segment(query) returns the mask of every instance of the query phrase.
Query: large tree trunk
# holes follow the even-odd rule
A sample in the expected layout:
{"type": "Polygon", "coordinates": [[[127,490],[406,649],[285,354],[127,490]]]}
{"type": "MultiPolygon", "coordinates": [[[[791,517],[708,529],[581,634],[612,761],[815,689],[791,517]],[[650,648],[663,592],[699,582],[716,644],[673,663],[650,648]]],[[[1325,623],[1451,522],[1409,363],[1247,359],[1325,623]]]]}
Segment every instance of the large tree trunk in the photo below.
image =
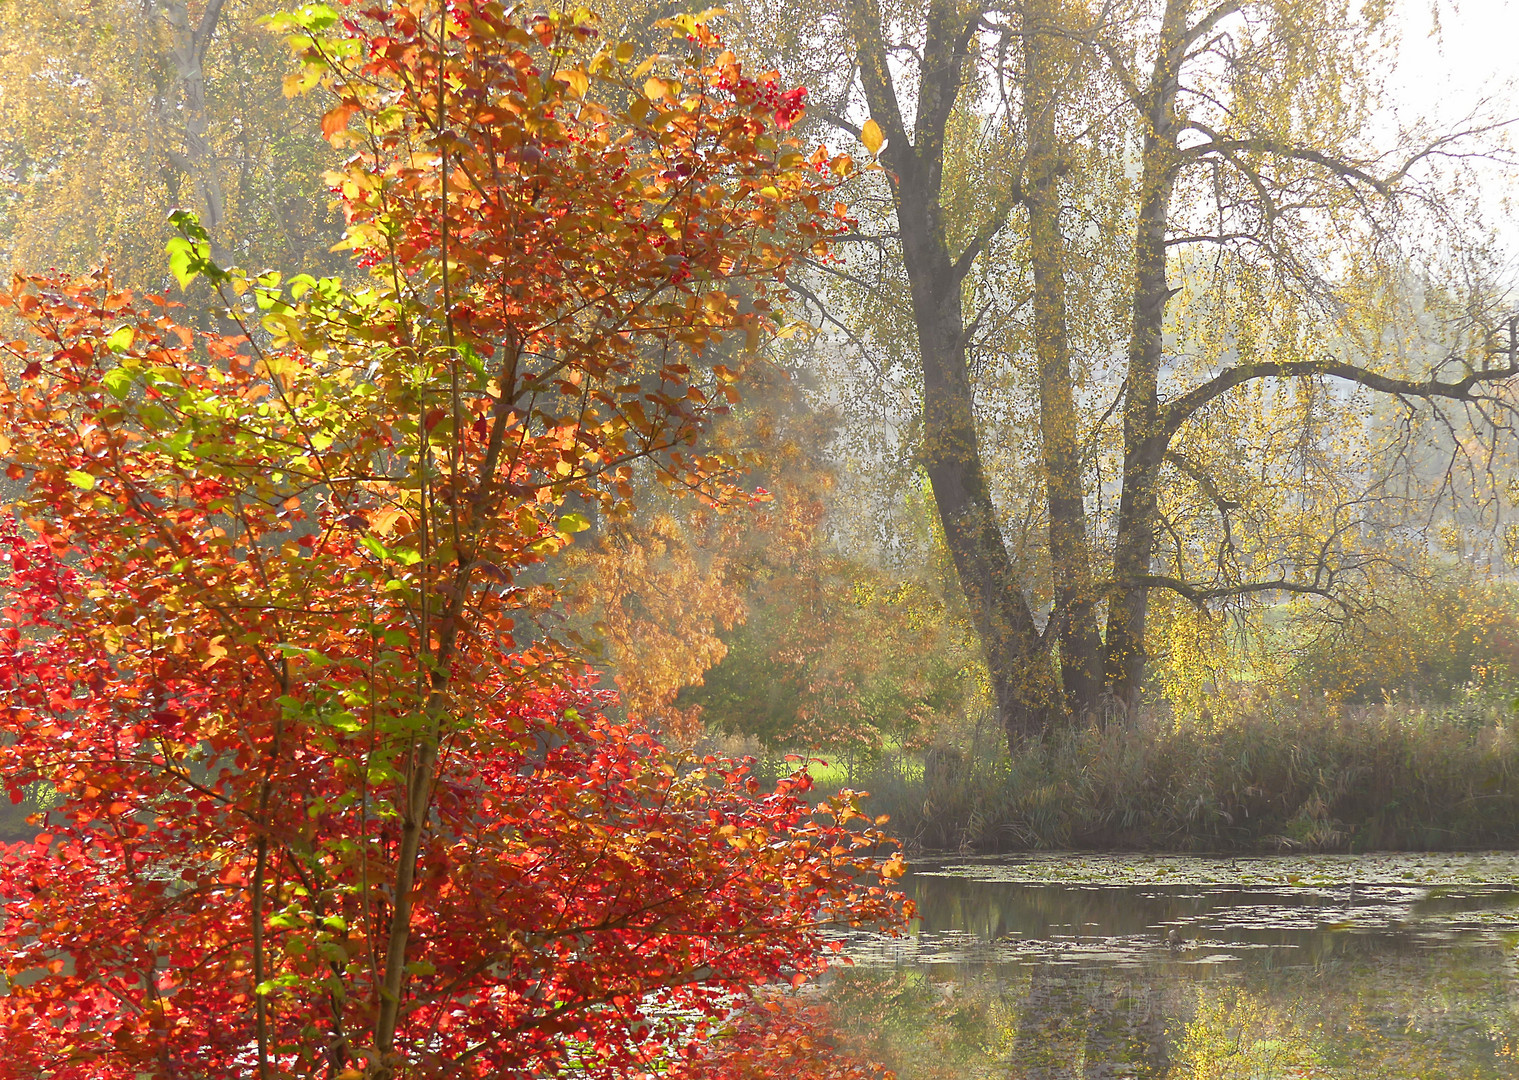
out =
{"type": "MultiPolygon", "coordinates": [[[[1031,25],[1024,39],[1025,61],[1022,96],[1027,143],[1023,200],[1028,212],[1033,290],[1033,346],[1038,365],[1042,446],[1048,513],[1048,540],[1054,604],[1050,617],[1054,622],[1060,653],[1061,674],[1067,708],[1078,717],[1095,713],[1105,692],[1101,637],[1097,626],[1084,491],[1084,467],[1071,370],[1066,304],[1065,241],[1061,227],[1059,177],[1063,170],[1057,129],[1060,89],[1070,77],[1069,43],[1046,32],[1052,25],[1031,25]]],[[[1052,17],[1042,10],[1037,17],[1041,22],[1052,17]]]]}
{"type": "Polygon", "coordinates": [[[952,257],[944,230],[941,200],[945,126],[961,87],[966,49],[975,26],[974,12],[960,11],[948,0],[933,0],[929,8],[913,137],[909,139],[888,70],[879,10],[873,0],[855,0],[850,11],[870,113],[890,139],[880,158],[890,174],[917,332],[924,382],[922,463],[928,476],[949,548],[988,667],[1001,721],[1012,747],[1044,730],[1064,712],[1044,643],[1004,543],[981,461],[968,364],[961,287],[969,261],[952,257]]]}
{"type": "MultiPolygon", "coordinates": [[[[911,274],[915,314],[919,328],[924,380],[924,444],[922,455],[957,574],[980,639],[996,697],[999,715],[1011,746],[1046,729],[1062,712],[1045,650],[1002,536],[979,456],[964,347],[958,286],[949,297],[935,295],[935,282],[947,280],[930,272],[911,274]]],[[[904,222],[904,241],[910,230],[904,222]]]]}
{"type": "Polygon", "coordinates": [[[1158,377],[1162,358],[1165,311],[1171,294],[1166,274],[1166,238],[1172,195],[1178,166],[1176,100],[1179,72],[1184,54],[1191,0],[1168,0],[1159,45],[1144,103],[1146,125],[1136,229],[1133,311],[1124,415],[1124,467],[1114,551],[1114,592],[1109,607],[1106,638],[1106,675],[1114,700],[1130,710],[1137,704],[1146,662],[1144,642],[1149,590],[1144,578],[1149,575],[1157,526],[1156,484],[1166,440],[1159,421],[1158,377]]]}

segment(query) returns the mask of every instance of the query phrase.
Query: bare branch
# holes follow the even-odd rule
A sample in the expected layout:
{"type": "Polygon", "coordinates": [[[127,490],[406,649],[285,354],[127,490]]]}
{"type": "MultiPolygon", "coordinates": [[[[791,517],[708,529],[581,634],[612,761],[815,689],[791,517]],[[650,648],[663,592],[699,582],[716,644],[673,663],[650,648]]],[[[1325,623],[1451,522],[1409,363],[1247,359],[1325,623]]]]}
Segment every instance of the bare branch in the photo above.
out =
{"type": "Polygon", "coordinates": [[[1473,392],[1482,387],[1491,386],[1519,375],[1519,354],[1507,354],[1508,363],[1504,367],[1469,369],[1465,378],[1447,382],[1434,376],[1422,381],[1389,376],[1358,365],[1330,359],[1244,364],[1229,368],[1167,404],[1162,411],[1161,436],[1167,440],[1198,409],[1238,386],[1259,379],[1317,376],[1332,377],[1357,384],[1377,392],[1413,398],[1477,401],[1482,395],[1473,392]]]}
{"type": "Polygon", "coordinates": [[[1198,607],[1204,607],[1209,601],[1232,598],[1253,594],[1276,592],[1317,596],[1330,601],[1348,615],[1351,611],[1349,605],[1326,587],[1283,579],[1278,579],[1214,587],[1198,587],[1176,578],[1163,575],[1142,575],[1133,579],[1134,583],[1153,588],[1164,588],[1181,596],[1198,607]]]}

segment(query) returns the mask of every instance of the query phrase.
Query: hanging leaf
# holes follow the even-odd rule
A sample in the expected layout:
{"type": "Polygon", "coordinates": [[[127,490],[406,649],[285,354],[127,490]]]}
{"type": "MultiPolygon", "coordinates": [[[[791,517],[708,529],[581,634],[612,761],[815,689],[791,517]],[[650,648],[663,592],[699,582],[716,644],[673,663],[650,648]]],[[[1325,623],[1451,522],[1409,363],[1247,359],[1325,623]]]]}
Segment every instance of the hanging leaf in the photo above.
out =
{"type": "Polygon", "coordinates": [[[866,121],[861,130],[861,141],[872,156],[878,155],[886,141],[882,130],[876,121],[872,118],[866,121]]]}

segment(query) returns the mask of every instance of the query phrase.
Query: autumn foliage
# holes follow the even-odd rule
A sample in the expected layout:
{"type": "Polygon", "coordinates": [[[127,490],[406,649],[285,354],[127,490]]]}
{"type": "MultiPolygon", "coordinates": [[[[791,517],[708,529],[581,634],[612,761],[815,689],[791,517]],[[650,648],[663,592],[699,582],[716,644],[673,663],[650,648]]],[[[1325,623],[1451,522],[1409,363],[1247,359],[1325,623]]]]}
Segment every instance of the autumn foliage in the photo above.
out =
{"type": "Polygon", "coordinates": [[[283,21],[304,62],[290,90],[322,86],[337,96],[323,129],[356,151],[334,180],[363,282],[248,276],[213,264],[206,234],[185,214],[170,265],[180,281],[209,280],[244,334],[192,333],[162,295],[134,299],[108,277],[19,277],[0,302],[22,331],[6,348],[0,447],[14,500],[0,527],[0,692],[6,703],[0,761],[11,799],[41,784],[55,795],[36,841],[9,849],[0,865],[6,995],[0,998],[0,1077],[491,1076],[657,1072],[686,1053],[703,1020],[723,1022],[757,983],[804,979],[825,965],[828,926],[900,920],[880,835],[846,797],[811,807],[801,774],[765,794],[739,763],[680,760],[640,729],[610,720],[572,641],[559,639],[552,560],[597,516],[628,513],[639,463],[717,505],[735,498],[730,461],[693,451],[693,440],[733,397],[745,346],[771,329],[771,301],[796,250],[825,243],[834,224],[818,210],[841,160],[804,156],[781,135],[801,96],[747,75],[702,22],[677,21],[677,54],[639,64],[582,18],[510,16],[497,4],[459,0],[447,11],[399,3],[346,16],[316,4],[283,21]]]}

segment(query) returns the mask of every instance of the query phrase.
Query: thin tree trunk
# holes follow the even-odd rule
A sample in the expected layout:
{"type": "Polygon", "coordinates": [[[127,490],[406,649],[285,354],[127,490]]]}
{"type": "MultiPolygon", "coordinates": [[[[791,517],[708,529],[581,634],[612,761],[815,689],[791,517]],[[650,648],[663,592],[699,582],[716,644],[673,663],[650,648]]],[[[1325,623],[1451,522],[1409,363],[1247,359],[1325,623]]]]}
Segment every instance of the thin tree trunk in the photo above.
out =
{"type": "MultiPolygon", "coordinates": [[[[1061,228],[1059,178],[1062,168],[1057,128],[1060,88],[1070,76],[1070,64],[1060,56],[1062,42],[1034,25],[1024,39],[1025,63],[1022,93],[1027,142],[1024,201],[1028,213],[1033,281],[1033,342],[1039,373],[1041,435],[1049,521],[1048,540],[1054,599],[1051,619],[1056,620],[1066,707],[1077,716],[1095,713],[1104,689],[1102,642],[1096,620],[1096,599],[1092,586],[1092,553],[1089,549],[1078,419],[1074,403],[1068,334],[1064,256],[1065,241],[1061,228]]],[[[1050,18],[1042,10],[1036,18],[1050,18]]]]}
{"type": "Polygon", "coordinates": [[[1171,199],[1178,165],[1176,99],[1192,0],[1168,0],[1159,45],[1144,103],[1146,126],[1136,231],[1133,312],[1124,416],[1124,467],[1114,551],[1115,592],[1109,607],[1106,640],[1106,673],[1114,700],[1131,710],[1137,704],[1147,659],[1144,644],[1149,589],[1139,580],[1150,573],[1157,523],[1156,480],[1167,440],[1159,422],[1158,378],[1162,357],[1165,310],[1171,294],[1166,275],[1166,239],[1171,199]]]}

